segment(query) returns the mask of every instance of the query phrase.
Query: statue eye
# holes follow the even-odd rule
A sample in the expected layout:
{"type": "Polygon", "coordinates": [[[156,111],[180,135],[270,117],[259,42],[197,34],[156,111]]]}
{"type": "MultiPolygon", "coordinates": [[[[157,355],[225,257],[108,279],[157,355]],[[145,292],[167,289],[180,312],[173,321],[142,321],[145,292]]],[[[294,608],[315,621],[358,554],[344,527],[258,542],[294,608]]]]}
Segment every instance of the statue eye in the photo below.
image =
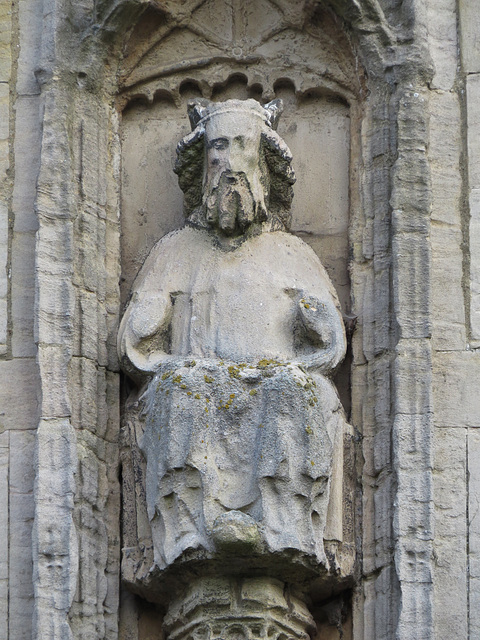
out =
{"type": "Polygon", "coordinates": [[[224,138],[218,138],[209,142],[208,147],[209,149],[224,150],[228,148],[229,143],[228,139],[224,138]]]}
{"type": "Polygon", "coordinates": [[[235,137],[235,141],[241,150],[245,148],[245,137],[242,135],[240,135],[235,137]]]}

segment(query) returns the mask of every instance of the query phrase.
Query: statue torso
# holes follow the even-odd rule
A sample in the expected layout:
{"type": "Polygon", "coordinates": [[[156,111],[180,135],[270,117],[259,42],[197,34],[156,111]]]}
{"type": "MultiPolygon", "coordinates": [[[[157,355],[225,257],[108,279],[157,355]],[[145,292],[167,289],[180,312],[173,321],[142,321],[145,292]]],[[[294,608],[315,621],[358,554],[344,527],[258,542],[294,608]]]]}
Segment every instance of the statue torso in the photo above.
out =
{"type": "Polygon", "coordinates": [[[294,334],[292,330],[299,298],[304,289],[312,293],[323,290],[327,297],[330,287],[320,263],[309,247],[297,238],[282,232],[265,233],[245,241],[237,249],[223,250],[207,232],[187,227],[168,238],[153,250],[157,253],[156,268],[163,279],[162,288],[167,290],[173,304],[171,323],[171,354],[247,361],[265,357],[287,360],[294,358],[294,334]],[[164,262],[171,259],[171,251],[177,251],[175,267],[167,272],[162,268],[164,262]]]}

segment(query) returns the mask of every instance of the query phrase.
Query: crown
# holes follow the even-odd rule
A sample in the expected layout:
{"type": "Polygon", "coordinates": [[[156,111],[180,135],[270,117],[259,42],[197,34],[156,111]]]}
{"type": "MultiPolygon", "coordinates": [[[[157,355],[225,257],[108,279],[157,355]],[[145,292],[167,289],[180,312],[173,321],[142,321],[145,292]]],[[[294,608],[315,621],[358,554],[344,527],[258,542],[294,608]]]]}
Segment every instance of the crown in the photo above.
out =
{"type": "Polygon", "coordinates": [[[224,102],[217,103],[202,99],[196,99],[188,102],[188,113],[192,129],[204,124],[213,117],[227,113],[238,112],[248,112],[249,115],[254,115],[262,119],[265,125],[274,129],[283,110],[283,102],[279,99],[273,100],[264,107],[254,99],[242,100],[228,100],[224,102]]]}

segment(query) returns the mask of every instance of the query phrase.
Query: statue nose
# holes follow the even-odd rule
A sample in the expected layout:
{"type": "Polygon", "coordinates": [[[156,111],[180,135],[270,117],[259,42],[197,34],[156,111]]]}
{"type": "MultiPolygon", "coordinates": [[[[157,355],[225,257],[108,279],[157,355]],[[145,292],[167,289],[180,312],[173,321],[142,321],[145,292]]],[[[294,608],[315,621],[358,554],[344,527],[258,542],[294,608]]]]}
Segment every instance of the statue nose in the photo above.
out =
{"type": "Polygon", "coordinates": [[[245,171],[245,157],[244,153],[240,150],[230,149],[228,157],[228,167],[232,173],[239,173],[245,171]]]}

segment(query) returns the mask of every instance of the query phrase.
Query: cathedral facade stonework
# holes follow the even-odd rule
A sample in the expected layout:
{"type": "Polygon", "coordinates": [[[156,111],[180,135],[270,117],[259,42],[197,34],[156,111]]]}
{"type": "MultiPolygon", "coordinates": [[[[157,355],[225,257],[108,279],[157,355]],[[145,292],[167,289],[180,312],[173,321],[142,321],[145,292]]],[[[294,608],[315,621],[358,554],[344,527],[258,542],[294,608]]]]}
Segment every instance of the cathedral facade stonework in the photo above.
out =
{"type": "Polygon", "coordinates": [[[476,391],[480,368],[480,71],[479,16],[474,0],[301,0],[184,0],[7,0],[0,5],[0,295],[0,640],[104,638],[110,640],[196,639],[406,640],[480,637],[480,405],[476,391]]]}

